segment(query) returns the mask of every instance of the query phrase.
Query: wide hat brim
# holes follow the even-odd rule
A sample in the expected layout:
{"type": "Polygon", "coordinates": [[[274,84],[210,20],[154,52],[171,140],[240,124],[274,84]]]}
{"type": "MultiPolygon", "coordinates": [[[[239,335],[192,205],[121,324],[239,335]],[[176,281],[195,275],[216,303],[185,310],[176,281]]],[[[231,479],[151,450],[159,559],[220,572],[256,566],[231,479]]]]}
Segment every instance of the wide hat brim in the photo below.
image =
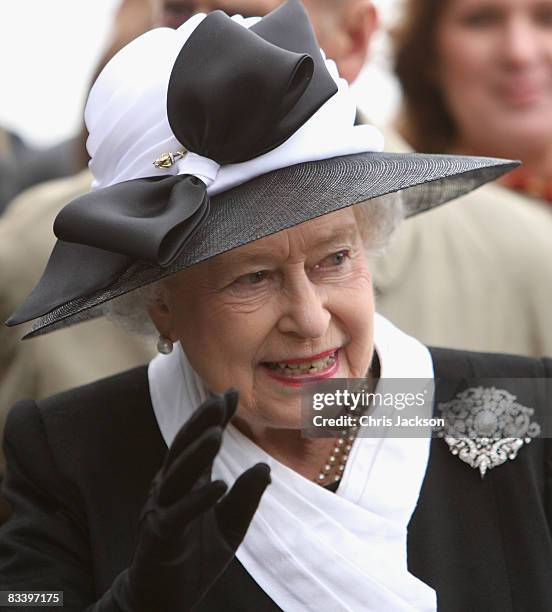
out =
{"type": "MultiPolygon", "coordinates": [[[[100,290],[65,301],[61,294],[57,307],[35,320],[31,331],[24,338],[34,337],[102,315],[105,303],[124,294],[157,281],[220,254],[318,217],[379,196],[401,191],[406,218],[461,196],[509,171],[520,164],[516,161],[469,156],[366,152],[297,164],[270,172],[212,198],[209,214],[173,262],[165,267],[138,260],[116,279],[100,290]]],[[[18,311],[6,324],[19,324],[18,311]]],[[[70,252],[71,242],[64,245],[70,252]]]]}

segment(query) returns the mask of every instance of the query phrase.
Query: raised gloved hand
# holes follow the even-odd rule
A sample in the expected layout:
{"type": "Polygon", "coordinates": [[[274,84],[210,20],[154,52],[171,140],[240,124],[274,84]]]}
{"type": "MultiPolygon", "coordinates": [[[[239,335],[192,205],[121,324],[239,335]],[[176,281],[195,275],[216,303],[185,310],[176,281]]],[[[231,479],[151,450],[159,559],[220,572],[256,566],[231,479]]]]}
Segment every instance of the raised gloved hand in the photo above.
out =
{"type": "Polygon", "coordinates": [[[231,389],[222,396],[213,396],[203,403],[189,421],[182,426],[169,449],[164,464],[154,479],[140,519],[138,543],[131,566],[117,577],[111,588],[88,612],[128,611],[139,612],[160,612],[190,609],[201,600],[232,559],[246,532],[270,479],[270,468],[264,464],[258,464],[244,472],[225,496],[227,485],[221,481],[211,482],[211,466],[220,446],[224,428],[237,409],[238,392],[231,389]]]}

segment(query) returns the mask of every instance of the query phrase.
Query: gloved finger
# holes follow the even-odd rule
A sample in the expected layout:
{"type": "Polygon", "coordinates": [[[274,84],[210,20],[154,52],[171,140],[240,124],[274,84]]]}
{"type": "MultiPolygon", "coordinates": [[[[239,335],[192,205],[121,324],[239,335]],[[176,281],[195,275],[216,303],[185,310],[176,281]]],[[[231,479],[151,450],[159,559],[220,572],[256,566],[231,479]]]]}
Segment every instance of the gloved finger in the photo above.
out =
{"type": "Polygon", "coordinates": [[[271,481],[269,466],[263,463],[259,463],[246,471],[238,478],[229,492],[217,505],[215,511],[219,527],[228,544],[235,550],[243,539],[264,492],[271,481]]]}
{"type": "Polygon", "coordinates": [[[239,397],[239,392],[236,388],[231,388],[224,392],[225,408],[225,414],[223,420],[223,427],[225,427],[235,414],[237,410],[239,397]]]}
{"type": "Polygon", "coordinates": [[[222,437],[222,430],[219,425],[208,429],[195,441],[189,447],[185,447],[182,453],[174,460],[165,473],[159,487],[157,502],[162,506],[170,504],[183,495],[187,494],[205,470],[210,469],[213,461],[220,448],[222,437]]]}
{"type": "Polygon", "coordinates": [[[215,395],[208,398],[196,411],[188,421],[184,423],[176,435],[173,441],[165,459],[163,470],[166,471],[174,459],[181,454],[183,448],[199,438],[204,431],[210,427],[222,424],[226,411],[225,401],[221,396],[215,395]]]}
{"type": "Polygon", "coordinates": [[[176,538],[182,535],[182,533],[190,523],[214,506],[227,490],[227,486],[222,480],[217,480],[209,483],[186,495],[171,505],[163,509],[156,514],[157,519],[157,523],[156,527],[159,533],[163,538],[172,537],[176,538]]]}

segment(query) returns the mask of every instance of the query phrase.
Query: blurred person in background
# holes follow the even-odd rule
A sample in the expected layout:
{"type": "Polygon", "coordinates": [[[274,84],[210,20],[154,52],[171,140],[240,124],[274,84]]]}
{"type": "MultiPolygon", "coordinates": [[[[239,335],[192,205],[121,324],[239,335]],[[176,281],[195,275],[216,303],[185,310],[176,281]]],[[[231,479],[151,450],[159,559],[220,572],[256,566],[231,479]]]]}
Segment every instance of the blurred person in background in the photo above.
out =
{"type": "Polygon", "coordinates": [[[45,149],[36,149],[29,146],[16,134],[0,126],[0,216],[4,210],[7,204],[20,192],[33,185],[47,180],[70,175],[78,169],[74,158],[75,150],[78,145],[76,139],[71,139],[45,149]]]}
{"type": "Polygon", "coordinates": [[[396,34],[396,71],[404,92],[404,109],[399,129],[413,147],[434,152],[457,151],[471,154],[519,158],[524,166],[501,182],[545,201],[552,202],[552,0],[425,0],[421,2],[407,2],[403,21],[396,34]]]}
{"type": "MultiPolygon", "coordinates": [[[[24,397],[40,398],[147,362],[154,353],[153,348],[145,345],[139,338],[129,336],[109,321],[100,319],[85,323],[80,329],[64,330],[56,337],[42,339],[33,345],[20,341],[21,334],[4,326],[0,326],[0,430],[3,430],[7,410],[16,401],[24,397]]],[[[27,190],[10,203],[0,221],[0,314],[4,320],[16,304],[29,293],[43,271],[55,239],[52,229],[53,221],[60,210],[68,201],[89,191],[92,178],[87,168],[88,158],[84,147],[85,137],[84,133],[75,144],[78,173],[68,178],[46,182],[27,190]]],[[[95,71],[96,76],[113,54],[134,38],[158,23],[160,6],[158,0],[123,0],[116,15],[109,44],[95,71]]],[[[8,517],[11,508],[0,498],[0,523],[8,517]]],[[[4,456],[0,453],[0,477],[4,472],[4,456]]]]}
{"type": "MultiPolygon", "coordinates": [[[[8,409],[19,399],[30,397],[40,399],[66,389],[84,384],[148,361],[156,347],[145,346],[139,337],[129,336],[105,319],[99,319],[37,339],[34,343],[20,341],[21,331],[0,326],[0,432],[8,409]]],[[[11,203],[0,223],[0,313],[3,321],[23,301],[38,280],[45,266],[55,239],[52,229],[54,219],[65,204],[89,191],[92,178],[86,166],[88,158],[85,148],[86,133],[82,135],[80,156],[82,171],[70,178],[46,183],[28,190],[11,203]]],[[[157,24],[176,28],[194,13],[222,9],[230,14],[263,15],[280,4],[280,0],[195,0],[124,0],[117,13],[110,42],[96,70],[95,76],[123,45],[157,24]]],[[[370,38],[376,25],[376,14],[370,0],[346,0],[336,3],[329,0],[306,0],[305,7],[309,10],[322,45],[329,57],[335,57],[340,71],[350,81],[355,79],[364,64],[370,38]]],[[[8,508],[2,509],[0,500],[0,520],[8,514],[8,508]]],[[[0,475],[4,470],[4,459],[0,453],[0,475]]]]}
{"type": "Polygon", "coordinates": [[[438,153],[462,153],[522,159],[524,165],[501,183],[528,192],[524,195],[502,186],[488,186],[430,217],[404,223],[386,259],[375,263],[375,280],[379,293],[378,310],[404,329],[431,344],[466,349],[534,355],[552,355],[552,209],[544,205],[552,176],[552,2],[531,0],[406,0],[401,21],[394,34],[396,70],[405,98],[397,126],[405,140],[401,147],[438,153]]]}

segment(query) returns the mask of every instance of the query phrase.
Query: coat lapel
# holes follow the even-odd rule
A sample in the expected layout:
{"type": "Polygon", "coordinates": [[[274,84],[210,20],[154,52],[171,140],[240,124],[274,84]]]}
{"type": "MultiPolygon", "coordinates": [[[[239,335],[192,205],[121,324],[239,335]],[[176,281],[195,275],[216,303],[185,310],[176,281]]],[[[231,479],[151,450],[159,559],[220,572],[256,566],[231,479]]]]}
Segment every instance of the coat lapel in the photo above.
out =
{"type": "MultiPolygon", "coordinates": [[[[483,480],[480,473],[452,454],[444,439],[432,439],[430,457],[418,504],[409,525],[408,540],[409,570],[437,591],[439,610],[463,612],[467,610],[548,610],[552,598],[551,573],[544,568],[552,567],[552,543],[549,526],[544,515],[546,488],[545,476],[546,440],[537,439],[521,448],[516,458],[488,471],[483,480]]],[[[539,369],[539,360],[432,349],[437,384],[435,403],[449,401],[468,380],[470,386],[489,378],[500,378],[511,387],[517,377],[535,378],[546,376],[539,369]]],[[[544,424],[547,418],[543,410],[549,403],[549,398],[543,397],[538,384],[526,386],[531,392],[521,400],[535,410],[535,419],[544,424]]]]}

